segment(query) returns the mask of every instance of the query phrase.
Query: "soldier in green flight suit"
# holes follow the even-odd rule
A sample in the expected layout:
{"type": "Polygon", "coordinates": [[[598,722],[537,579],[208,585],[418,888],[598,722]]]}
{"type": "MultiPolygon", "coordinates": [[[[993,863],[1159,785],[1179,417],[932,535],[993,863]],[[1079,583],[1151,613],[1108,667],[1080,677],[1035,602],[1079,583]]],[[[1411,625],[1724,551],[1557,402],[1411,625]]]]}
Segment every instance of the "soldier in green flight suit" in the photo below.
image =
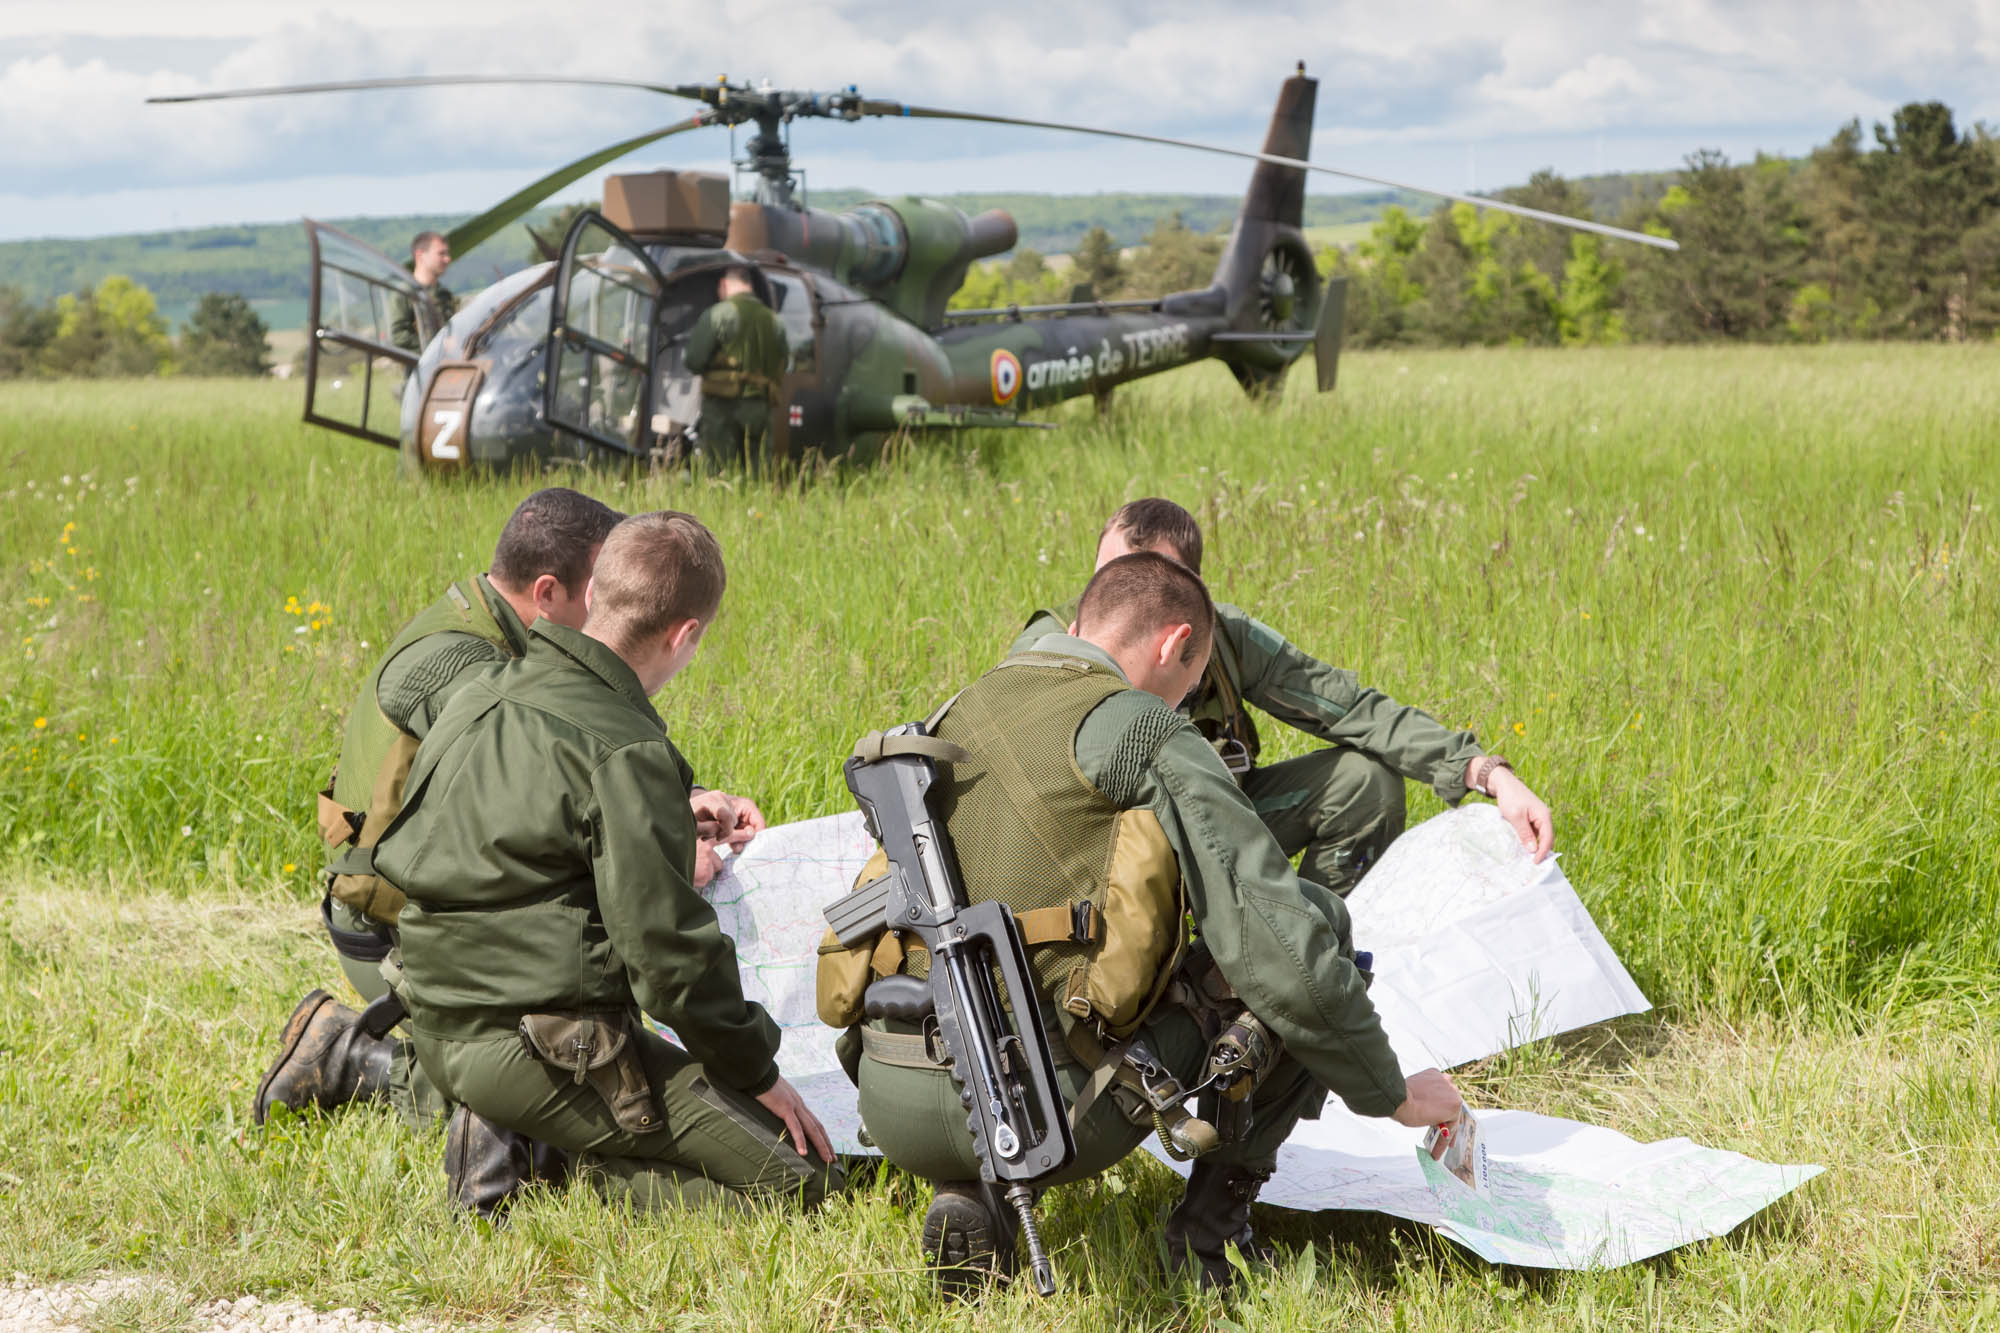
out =
{"type": "MultiPolygon", "coordinates": [[[[1154,1106],[1173,1116],[1184,1091],[1149,1105],[1127,1077],[1125,1051],[1191,1090],[1210,1059],[1209,997],[1224,996],[1263,1024],[1266,1056],[1249,1103],[1249,1125],[1201,1156],[1167,1227],[1168,1254],[1213,1286],[1231,1281],[1230,1243],[1252,1262],[1263,1256],[1249,1227],[1250,1205],[1298,1118],[1315,1115],[1330,1089],[1358,1113],[1420,1126],[1451,1119],[1461,1103],[1449,1078],[1433,1069],[1404,1078],[1369,999],[1344,903],[1321,887],[1300,880],[1215,752],[1171,707],[1200,676],[1209,653],[1214,611],[1199,577],[1168,557],[1139,552],[1105,564],[1084,592],[1074,626],[1045,635],[964,690],[933,720],[933,734],[964,749],[967,759],[939,762],[934,812],[945,819],[968,901],[1004,901],[1020,920],[1047,1020],[1059,1025],[1057,1080],[1075,1127],[1077,1159],[1050,1184],[1096,1175],[1131,1151],[1156,1124],[1154,1106]],[[1200,953],[1190,954],[1184,922],[1192,921],[1200,953]]],[[[821,945],[818,993],[821,1020],[849,1030],[866,1130],[893,1163],[938,1183],[922,1242],[948,1289],[1009,1265],[1012,1222],[977,1185],[978,1166],[957,1090],[920,1025],[867,1009],[867,988],[877,976],[924,972],[928,959],[890,929],[846,951],[831,936],[821,945]]],[[[862,883],[887,868],[879,851],[862,883]]]]}
{"type": "MultiPolygon", "coordinates": [[[[1406,826],[1405,779],[1426,782],[1446,802],[1455,804],[1472,791],[1489,796],[1538,862],[1553,848],[1551,811],[1500,756],[1486,753],[1471,732],[1450,730],[1425,713],[1362,685],[1355,673],[1316,660],[1234,605],[1218,602],[1215,649],[1207,670],[1181,708],[1211,742],[1288,856],[1300,856],[1299,875],[1345,895],[1406,826]],[[1329,744],[1328,748],[1260,768],[1260,739],[1246,703],[1329,744]]],[[[1203,540],[1199,525],[1190,513],[1168,499],[1150,498],[1125,503],[1106,523],[1097,546],[1098,566],[1131,551],[1150,550],[1173,557],[1200,574],[1203,540]]],[[[1012,647],[1015,653],[1070,623],[1073,605],[1036,612],[1012,647]]]]}
{"type": "Polygon", "coordinates": [[[458,311],[457,297],[439,281],[453,259],[448,240],[438,232],[426,230],[412,240],[410,268],[420,290],[420,298],[428,307],[421,323],[415,305],[409,300],[399,299],[391,330],[392,341],[399,347],[421,353],[425,341],[424,328],[440,328],[458,311]]]}
{"type": "MultiPolygon", "coordinates": [[[[417,747],[454,689],[477,668],[521,655],[530,623],[541,617],[576,627],[585,620],[584,589],[599,548],[622,514],[575,490],[557,487],[534,492],[516,508],[500,534],[487,573],[460,578],[394,638],[350,707],[335,777],[319,795],[319,829],[331,857],[322,914],[343,971],[368,1006],[360,1014],[316,987],[295,1008],[281,1032],[278,1054],[258,1082],[252,1118],[262,1124],[273,1105],[331,1110],[355,1100],[387,1100],[414,1126],[447,1112],[448,1105],[415,1063],[408,1042],[389,1035],[403,1014],[384,977],[383,964],[391,957],[401,896],[372,873],[367,857],[400,808],[403,785],[417,747]]],[[[748,841],[764,824],[754,802],[706,791],[695,799],[705,833],[700,868],[712,874],[720,865],[715,843],[748,841]]]]}
{"type": "Polygon", "coordinates": [[[731,266],[718,283],[718,302],[701,313],[689,336],[683,361],[687,368],[702,375],[702,400],[696,431],[700,447],[712,468],[764,463],[772,405],[776,401],[790,355],[785,331],[774,312],[757,297],[749,269],[731,266]]]}
{"type": "Polygon", "coordinates": [[[584,596],[590,611],[581,631],[543,619],[530,628],[522,657],[485,670],[459,688],[425,738],[408,776],[404,808],[375,849],[375,871],[408,898],[400,917],[404,993],[421,1066],[465,1110],[447,1146],[447,1176],[459,1204],[491,1216],[530,1173],[495,1169],[493,1145],[511,1133],[574,1155],[576,1168],[602,1190],[641,1207],[786,1198],[812,1205],[840,1180],[823,1127],[777,1068],[779,1030],[762,1007],[743,998],[735,949],[693,883],[699,829],[687,799],[690,771],[648,700],[691,660],[719,606],[726,576],[716,539],[691,515],[665,512],[627,518],[607,538],[584,596]],[[671,1025],[686,1049],[669,1044],[647,1026],[641,1012],[671,1025]]]}

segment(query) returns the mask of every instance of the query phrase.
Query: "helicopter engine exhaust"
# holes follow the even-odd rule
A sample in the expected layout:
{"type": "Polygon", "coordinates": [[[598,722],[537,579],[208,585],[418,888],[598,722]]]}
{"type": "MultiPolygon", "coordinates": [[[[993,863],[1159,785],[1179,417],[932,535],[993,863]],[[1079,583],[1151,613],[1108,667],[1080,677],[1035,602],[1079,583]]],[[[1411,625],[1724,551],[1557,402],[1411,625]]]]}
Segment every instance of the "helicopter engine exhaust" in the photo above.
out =
{"type": "Polygon", "coordinates": [[[742,255],[774,250],[799,263],[824,270],[895,308],[899,314],[927,329],[940,325],[948,297],[960,286],[972,262],[1010,250],[1018,241],[1018,227],[1010,214],[996,208],[969,218],[961,210],[935,200],[913,197],[866,202],[839,214],[816,209],[781,208],[754,202],[738,202],[732,206],[726,247],[742,255]]]}

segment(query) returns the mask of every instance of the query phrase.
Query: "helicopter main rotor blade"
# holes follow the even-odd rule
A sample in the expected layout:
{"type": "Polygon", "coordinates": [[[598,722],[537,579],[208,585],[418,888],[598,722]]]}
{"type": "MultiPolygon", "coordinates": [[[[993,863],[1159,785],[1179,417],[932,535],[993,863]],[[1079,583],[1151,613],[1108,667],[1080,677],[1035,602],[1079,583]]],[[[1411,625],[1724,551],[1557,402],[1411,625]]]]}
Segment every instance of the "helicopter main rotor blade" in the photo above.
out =
{"type": "Polygon", "coordinates": [[[554,193],[617,158],[662,139],[715,123],[712,112],[702,111],[687,119],[646,134],[611,145],[548,174],[486,211],[450,231],[445,238],[454,256],[459,257],[506,227],[554,193]]]}
{"type": "Polygon", "coordinates": [[[993,114],[914,106],[865,98],[861,103],[861,115],[954,120],[1053,130],[1181,148],[1317,172],[1501,211],[1565,227],[1673,251],[1681,248],[1674,240],[1498,200],[1449,192],[1309,162],[1304,160],[1148,134],[993,114]]]}
{"type": "Polygon", "coordinates": [[[690,88],[637,81],[582,77],[522,75],[445,75],[391,77],[259,87],[146,98],[148,104],[172,104],[305,94],[386,89],[479,85],[559,85],[627,88],[702,100],[690,88]]]}

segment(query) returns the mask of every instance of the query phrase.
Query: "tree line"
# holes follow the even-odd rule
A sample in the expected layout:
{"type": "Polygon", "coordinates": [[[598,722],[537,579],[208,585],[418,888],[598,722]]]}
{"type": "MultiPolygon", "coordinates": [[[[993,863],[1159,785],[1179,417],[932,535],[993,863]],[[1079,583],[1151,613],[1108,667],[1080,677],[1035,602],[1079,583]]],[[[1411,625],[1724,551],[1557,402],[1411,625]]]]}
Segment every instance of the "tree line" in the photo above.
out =
{"type": "Polygon", "coordinates": [[[110,275],[91,288],[38,304],[15,287],[0,286],[0,379],[75,377],[144,376],[175,373],[206,376],[262,375],[268,370],[266,325],[240,293],[211,292],[204,295],[177,337],[171,334],[151,291],[123,275],[110,275]]]}
{"type": "MultiPolygon", "coordinates": [[[[1495,197],[1551,212],[1601,220],[1679,241],[1678,253],[1618,242],[1464,204],[1443,204],[1425,216],[1391,205],[1357,245],[1320,250],[1321,269],[1348,277],[1347,336],[1352,345],[1581,345],[1625,342],[1816,341],[1833,338],[1959,341],[2000,337],[2000,141],[1983,125],[1961,132],[1948,106],[1911,102],[1868,133],[1854,120],[1801,160],[1765,156],[1735,164],[1715,150],[1697,151],[1674,173],[1630,178],[1616,208],[1592,207],[1606,192],[1545,171],[1495,197]]],[[[955,305],[998,306],[1065,300],[1083,283],[1095,298],[1152,297],[1208,285],[1223,244],[1221,232],[1191,230],[1177,214],[1159,223],[1138,250],[1124,253],[1101,228],[1088,232],[1064,269],[1027,250],[974,272],[955,305]]]]}

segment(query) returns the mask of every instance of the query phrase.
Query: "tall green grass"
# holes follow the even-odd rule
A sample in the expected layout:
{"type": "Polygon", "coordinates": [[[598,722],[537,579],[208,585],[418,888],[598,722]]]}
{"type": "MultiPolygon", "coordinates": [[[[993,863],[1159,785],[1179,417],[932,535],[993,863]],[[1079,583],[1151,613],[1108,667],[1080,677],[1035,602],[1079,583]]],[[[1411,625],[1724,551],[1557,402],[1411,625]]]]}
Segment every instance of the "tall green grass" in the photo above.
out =
{"type": "MultiPolygon", "coordinates": [[[[1949,995],[1990,1010],[2000,930],[1993,750],[2000,741],[1993,506],[2000,501],[2000,354],[1986,349],[1847,347],[1809,350],[1379,353],[1347,357],[1340,391],[1254,410],[1213,366],[1181,372],[1124,394],[1109,422],[1073,411],[1056,434],[987,435],[904,451],[886,464],[787,483],[585,476],[572,479],[622,508],[689,508],[716,528],[730,560],[731,591],[701,659],[663,695],[663,711],[705,780],[756,794],[776,820],[843,809],[837,761],[859,731],[919,714],[995,658],[1028,612],[1081,586],[1098,523],[1123,498],[1161,492],[1196,508],[1209,531],[1211,583],[1312,651],[1504,748],[1555,808],[1567,868],[1609,936],[1655,999],[1738,1017],[1761,1010],[1835,1015],[1949,995]]],[[[337,750],[340,719],[375,652],[452,575],[481,567],[505,514],[540,479],[413,487],[385,452],[298,425],[295,388],[274,384],[0,385],[0,569],[8,572],[0,708],[0,864],[18,871],[124,873],[190,896],[246,885],[308,897],[317,856],[309,805],[337,750]]],[[[1278,755],[1312,742],[1269,727],[1278,755]]]]}
{"type": "MultiPolygon", "coordinates": [[[[718,530],[732,567],[724,617],[662,708],[705,780],[756,794],[777,820],[843,808],[837,761],[861,730],[918,715],[997,656],[1028,611],[1080,587],[1101,518],[1123,498],[1163,492],[1201,511],[1213,585],[1318,654],[1503,746],[1554,806],[1565,864],[1608,937],[1669,1016],[1511,1054],[1461,1076],[1476,1105],[1511,1105],[1833,1169],[1726,1240],[1603,1274],[1538,1275],[1485,1268],[1423,1230],[1369,1215],[1261,1216],[1282,1260],[1225,1301],[1162,1280],[1155,1245],[1173,1181],[1145,1158],[1050,1197],[1043,1221],[1067,1285],[1051,1304],[1017,1291],[941,1306],[919,1268],[916,1183],[886,1170],[812,1218],[629,1217],[579,1190],[525,1200],[504,1233],[453,1223],[440,1180],[441,1135],[410,1136],[381,1110],[247,1129],[249,1094],[289,1004],[334,973],[313,909],[310,797],[336,753],[341,713],[385,639],[449,577],[480,567],[505,514],[538,479],[422,487],[401,483],[387,454],[299,427],[295,389],[274,384],[0,385],[0,1060],[0,1268],[45,1281],[111,1270],[170,1279],[97,1312],[96,1327],[189,1327],[189,1302],[248,1294],[490,1327],[669,1328],[2000,1328],[1994,1180],[2000,1178],[1996,852],[1995,493],[2000,461],[2000,350],[1860,347],[1780,350],[1374,354],[1347,358],[1340,394],[1251,409],[1213,367],[1174,374],[1123,397],[1108,423],[1075,411],[1059,434],[979,435],[794,484],[577,478],[622,508],[691,508],[718,530]]],[[[1268,727],[1274,758],[1312,742],[1268,727]]]]}

